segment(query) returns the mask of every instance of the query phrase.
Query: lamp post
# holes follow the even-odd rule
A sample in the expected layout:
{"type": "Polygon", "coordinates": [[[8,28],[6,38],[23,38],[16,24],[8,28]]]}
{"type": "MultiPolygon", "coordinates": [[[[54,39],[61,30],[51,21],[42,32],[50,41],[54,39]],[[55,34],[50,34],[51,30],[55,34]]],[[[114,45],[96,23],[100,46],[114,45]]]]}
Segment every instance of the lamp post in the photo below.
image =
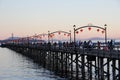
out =
{"type": "Polygon", "coordinates": [[[71,42],[71,30],[69,31],[70,33],[69,32],[70,35],[70,44],[71,42]]]}
{"type": "Polygon", "coordinates": [[[107,24],[103,25],[105,26],[105,43],[107,47],[107,26],[106,28],[107,24]]]}
{"type": "Polygon", "coordinates": [[[74,29],[74,46],[76,42],[76,40],[75,29],[76,25],[73,25],[74,29]]]}

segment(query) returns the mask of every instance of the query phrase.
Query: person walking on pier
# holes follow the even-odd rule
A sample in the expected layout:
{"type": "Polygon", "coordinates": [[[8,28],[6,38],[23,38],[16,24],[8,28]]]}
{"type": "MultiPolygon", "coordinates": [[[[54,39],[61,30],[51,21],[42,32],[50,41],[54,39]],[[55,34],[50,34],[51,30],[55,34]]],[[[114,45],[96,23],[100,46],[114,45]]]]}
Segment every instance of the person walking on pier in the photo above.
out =
{"type": "Polygon", "coordinates": [[[114,41],[112,39],[109,43],[109,46],[110,50],[113,50],[114,46],[114,41]]]}
{"type": "Polygon", "coordinates": [[[98,49],[100,49],[100,42],[98,40],[97,45],[98,49]]]}
{"type": "Polygon", "coordinates": [[[93,44],[91,40],[89,40],[88,43],[88,47],[91,52],[92,47],[93,49],[93,44]]]}
{"type": "Polygon", "coordinates": [[[83,44],[83,48],[87,48],[87,46],[88,46],[86,41],[84,41],[83,44]]]}
{"type": "Polygon", "coordinates": [[[62,46],[62,42],[60,41],[58,42],[59,48],[59,50],[62,46]]]}

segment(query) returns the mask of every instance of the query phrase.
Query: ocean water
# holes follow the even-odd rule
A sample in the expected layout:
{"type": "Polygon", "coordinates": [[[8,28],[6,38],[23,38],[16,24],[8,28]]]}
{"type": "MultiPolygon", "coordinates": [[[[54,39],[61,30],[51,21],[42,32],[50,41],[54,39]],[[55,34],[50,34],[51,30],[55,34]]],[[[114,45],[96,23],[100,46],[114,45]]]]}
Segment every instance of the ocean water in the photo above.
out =
{"type": "Polygon", "coordinates": [[[35,63],[30,59],[24,56],[9,49],[5,48],[0,48],[0,80],[66,80],[64,79],[59,77],[53,74],[53,72],[51,72],[43,68],[39,65],[35,63]]]}

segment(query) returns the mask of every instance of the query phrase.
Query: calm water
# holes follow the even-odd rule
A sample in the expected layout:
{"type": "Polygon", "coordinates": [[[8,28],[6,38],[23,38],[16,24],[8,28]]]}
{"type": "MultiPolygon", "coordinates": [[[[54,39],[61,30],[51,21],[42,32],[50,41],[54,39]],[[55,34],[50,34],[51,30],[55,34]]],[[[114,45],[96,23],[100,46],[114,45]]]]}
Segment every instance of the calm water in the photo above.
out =
{"type": "Polygon", "coordinates": [[[22,55],[15,52],[6,48],[0,48],[0,80],[66,80],[61,78],[57,76],[56,76],[51,72],[43,68],[35,63],[32,62],[32,60],[26,57],[22,56],[22,55]]]}

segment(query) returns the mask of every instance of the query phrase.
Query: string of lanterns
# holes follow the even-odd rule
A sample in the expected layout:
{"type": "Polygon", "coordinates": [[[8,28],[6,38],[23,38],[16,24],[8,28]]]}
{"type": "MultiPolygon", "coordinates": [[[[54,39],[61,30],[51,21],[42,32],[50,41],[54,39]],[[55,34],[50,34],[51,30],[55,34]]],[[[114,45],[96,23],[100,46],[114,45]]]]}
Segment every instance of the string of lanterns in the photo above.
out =
{"type": "MultiPolygon", "coordinates": [[[[97,29],[97,32],[100,32],[100,30],[103,35],[105,32],[103,29],[97,29]]],[[[88,30],[91,31],[93,29],[90,27],[88,27],[88,30]]],[[[79,31],[74,32],[77,34],[79,34],[79,31]]],[[[83,29],[80,29],[80,32],[83,32],[83,29]]]]}
{"type": "MultiPolygon", "coordinates": [[[[47,36],[50,38],[51,38],[55,36],[55,35],[56,34],[52,33],[47,36]]],[[[69,38],[70,34],[71,33],[63,33],[64,36],[68,36],[69,38]]],[[[55,32],[59,34],[57,35],[61,35],[61,32],[55,32]]]]}

